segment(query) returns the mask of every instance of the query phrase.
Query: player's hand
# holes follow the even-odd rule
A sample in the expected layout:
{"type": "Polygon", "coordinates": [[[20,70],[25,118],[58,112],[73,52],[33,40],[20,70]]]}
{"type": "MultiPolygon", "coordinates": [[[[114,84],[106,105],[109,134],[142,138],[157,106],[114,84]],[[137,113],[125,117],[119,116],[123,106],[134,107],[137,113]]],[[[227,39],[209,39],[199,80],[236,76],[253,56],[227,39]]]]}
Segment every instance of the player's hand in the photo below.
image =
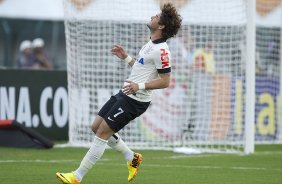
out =
{"type": "Polygon", "coordinates": [[[128,95],[136,93],[139,89],[138,84],[128,80],[124,81],[127,83],[122,89],[122,90],[124,94],[128,95]]]}
{"type": "Polygon", "coordinates": [[[118,45],[114,45],[111,50],[111,52],[114,56],[115,55],[121,59],[125,59],[128,55],[124,50],[122,46],[118,45]]]}

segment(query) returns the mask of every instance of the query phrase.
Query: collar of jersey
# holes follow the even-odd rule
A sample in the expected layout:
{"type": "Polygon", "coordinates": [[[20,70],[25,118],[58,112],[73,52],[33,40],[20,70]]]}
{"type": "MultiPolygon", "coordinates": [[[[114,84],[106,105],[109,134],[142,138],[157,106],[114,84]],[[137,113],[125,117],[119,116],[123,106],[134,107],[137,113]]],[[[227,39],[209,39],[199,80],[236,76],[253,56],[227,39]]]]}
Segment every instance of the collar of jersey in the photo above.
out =
{"type": "Polygon", "coordinates": [[[166,42],[166,39],[162,38],[158,39],[155,40],[151,42],[155,43],[153,44],[158,44],[164,42],[166,42]]]}

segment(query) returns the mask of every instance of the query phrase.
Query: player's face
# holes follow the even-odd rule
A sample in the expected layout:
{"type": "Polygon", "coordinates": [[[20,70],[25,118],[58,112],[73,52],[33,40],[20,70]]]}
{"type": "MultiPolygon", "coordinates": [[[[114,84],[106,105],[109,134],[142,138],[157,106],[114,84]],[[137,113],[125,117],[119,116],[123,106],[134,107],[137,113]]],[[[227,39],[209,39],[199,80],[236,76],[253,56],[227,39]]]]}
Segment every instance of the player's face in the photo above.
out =
{"type": "Polygon", "coordinates": [[[148,26],[151,31],[152,29],[152,31],[157,29],[159,27],[159,23],[161,14],[160,12],[159,14],[157,14],[151,17],[151,21],[146,25],[148,26]]]}

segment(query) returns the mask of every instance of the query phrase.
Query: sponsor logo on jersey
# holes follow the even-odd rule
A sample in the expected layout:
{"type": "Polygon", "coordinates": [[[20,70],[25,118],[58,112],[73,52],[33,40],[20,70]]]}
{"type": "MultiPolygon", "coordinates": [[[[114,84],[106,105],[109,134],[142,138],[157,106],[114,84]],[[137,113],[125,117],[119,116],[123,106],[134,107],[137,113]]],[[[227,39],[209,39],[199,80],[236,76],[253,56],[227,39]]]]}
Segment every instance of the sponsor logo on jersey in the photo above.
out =
{"type": "Polygon", "coordinates": [[[161,49],[161,54],[162,68],[164,68],[169,67],[169,58],[168,54],[165,49],[161,49]]]}
{"type": "Polygon", "coordinates": [[[142,64],[143,66],[144,64],[144,58],[140,58],[138,61],[138,63],[142,64]]]}

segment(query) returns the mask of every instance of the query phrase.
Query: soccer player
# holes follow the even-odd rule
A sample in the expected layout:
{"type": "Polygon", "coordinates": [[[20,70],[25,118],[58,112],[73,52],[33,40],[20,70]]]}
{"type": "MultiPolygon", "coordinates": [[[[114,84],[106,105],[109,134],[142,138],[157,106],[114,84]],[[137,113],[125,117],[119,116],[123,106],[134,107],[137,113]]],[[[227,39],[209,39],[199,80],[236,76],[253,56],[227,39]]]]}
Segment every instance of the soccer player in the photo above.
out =
{"type": "Polygon", "coordinates": [[[171,67],[170,52],[166,40],[176,35],[181,26],[182,18],[171,3],[163,5],[160,13],[151,17],[151,21],[147,25],[151,33],[150,41],[142,47],[139,53],[139,57],[135,60],[128,55],[122,47],[118,45],[114,45],[110,52],[119,58],[125,60],[132,68],[131,74],[125,82],[123,87],[120,92],[110,98],[104,105],[99,112],[92,125],[92,129],[95,134],[95,137],[92,145],[82,160],[80,165],[75,171],[68,173],[56,173],[57,178],[63,183],[70,184],[79,184],[87,173],[99,159],[100,159],[104,152],[107,144],[114,149],[122,153],[127,161],[128,171],[129,169],[128,181],[132,181],[136,175],[140,164],[142,160],[142,155],[139,153],[134,153],[120,138],[117,132],[125,126],[132,120],[144,113],[150,104],[152,90],[165,88],[169,86],[171,67]]]}

